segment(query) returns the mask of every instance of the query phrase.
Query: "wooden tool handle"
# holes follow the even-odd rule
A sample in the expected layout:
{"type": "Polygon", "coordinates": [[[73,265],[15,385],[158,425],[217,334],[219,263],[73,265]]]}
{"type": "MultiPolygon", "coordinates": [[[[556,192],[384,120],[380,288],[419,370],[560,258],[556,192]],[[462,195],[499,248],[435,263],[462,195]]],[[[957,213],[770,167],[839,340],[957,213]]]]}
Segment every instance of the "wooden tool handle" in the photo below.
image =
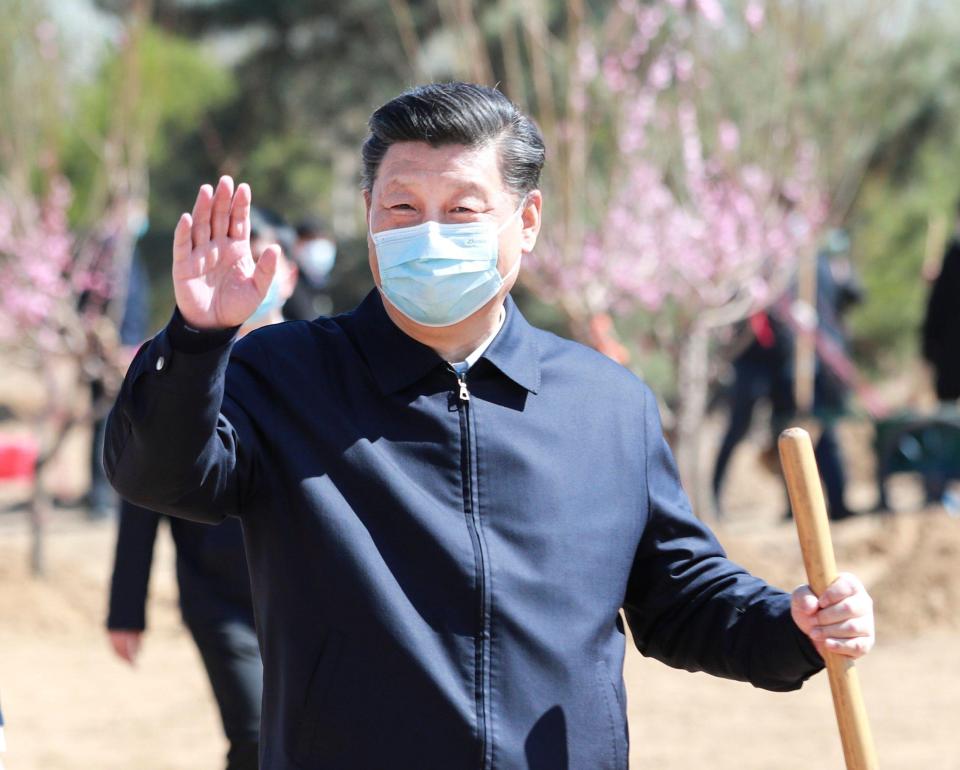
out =
{"type": "MultiPolygon", "coordinates": [[[[778,444],[780,455],[809,583],[814,593],[818,596],[837,578],[837,570],[821,483],[809,434],[801,428],[790,428],[780,435],[778,444]]],[[[869,725],[853,659],[827,652],[825,659],[847,770],[876,770],[878,766],[869,725]]]]}

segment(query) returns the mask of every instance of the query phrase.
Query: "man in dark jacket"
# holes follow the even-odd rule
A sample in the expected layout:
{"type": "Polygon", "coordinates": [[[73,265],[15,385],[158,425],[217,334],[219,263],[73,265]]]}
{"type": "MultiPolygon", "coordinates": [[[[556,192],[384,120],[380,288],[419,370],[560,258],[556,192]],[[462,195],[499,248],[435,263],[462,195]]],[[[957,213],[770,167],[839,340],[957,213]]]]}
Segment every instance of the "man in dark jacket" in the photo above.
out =
{"type": "Polygon", "coordinates": [[[703,670],[776,690],[794,689],[822,666],[820,651],[859,657],[874,643],[870,598],[854,576],[844,575],[818,601],[806,587],[785,595],[727,560],[717,540],[690,511],[662,434],[655,398],[631,373],[594,351],[531,327],[508,296],[524,253],[532,250],[540,227],[543,144],[536,127],[496,90],[454,82],[413,89],[374,112],[363,153],[370,264],[376,289],[350,314],[264,328],[230,348],[235,331],[264,295],[279,254],[269,247],[255,260],[246,242],[250,189],[227,178],[201,188],[192,214],[183,214],[174,234],[174,282],[178,308],[167,328],[146,346],[130,371],[110,420],[105,465],[121,494],[168,513],[207,520],[235,514],[243,523],[265,674],[260,764],[266,770],[285,768],[562,768],[623,770],[628,760],[622,607],[641,652],[687,670],[703,670]]]}

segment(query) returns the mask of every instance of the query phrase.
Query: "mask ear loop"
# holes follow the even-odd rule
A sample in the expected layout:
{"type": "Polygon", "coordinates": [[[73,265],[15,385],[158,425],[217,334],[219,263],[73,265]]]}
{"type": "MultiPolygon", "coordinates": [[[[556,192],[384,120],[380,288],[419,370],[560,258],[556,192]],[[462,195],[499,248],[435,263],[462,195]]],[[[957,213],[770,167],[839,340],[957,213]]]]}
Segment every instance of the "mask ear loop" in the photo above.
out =
{"type": "Polygon", "coordinates": [[[525,208],[529,197],[529,192],[524,194],[517,209],[503,222],[497,230],[498,235],[503,232],[510,223],[519,215],[520,215],[525,208]]]}
{"type": "MultiPolygon", "coordinates": [[[[521,214],[526,207],[529,197],[529,192],[524,194],[517,209],[513,213],[498,229],[497,234],[499,235],[512,221],[516,217],[521,214]]],[[[509,280],[514,274],[518,274],[522,260],[523,252],[521,251],[510,270],[501,279],[501,286],[509,280]]]]}

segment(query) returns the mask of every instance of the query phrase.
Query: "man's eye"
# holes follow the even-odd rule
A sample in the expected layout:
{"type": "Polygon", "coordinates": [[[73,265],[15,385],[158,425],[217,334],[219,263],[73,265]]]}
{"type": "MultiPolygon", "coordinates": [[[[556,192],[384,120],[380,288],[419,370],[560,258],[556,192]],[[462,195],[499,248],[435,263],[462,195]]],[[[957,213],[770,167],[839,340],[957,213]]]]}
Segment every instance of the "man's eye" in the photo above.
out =
{"type": "Polygon", "coordinates": [[[462,214],[470,214],[475,213],[474,209],[464,206],[456,206],[451,209],[451,213],[462,214]]]}
{"type": "Polygon", "coordinates": [[[413,210],[413,208],[410,204],[404,203],[396,204],[390,206],[390,210],[413,210]]]}

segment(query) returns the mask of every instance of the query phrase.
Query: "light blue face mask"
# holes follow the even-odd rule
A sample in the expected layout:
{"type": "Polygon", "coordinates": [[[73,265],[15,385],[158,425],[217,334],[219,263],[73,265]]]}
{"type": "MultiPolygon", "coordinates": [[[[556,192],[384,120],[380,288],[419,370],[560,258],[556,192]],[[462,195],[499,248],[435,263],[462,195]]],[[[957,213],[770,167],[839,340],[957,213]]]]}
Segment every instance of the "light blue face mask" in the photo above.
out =
{"type": "Polygon", "coordinates": [[[264,298],[245,323],[245,325],[254,325],[259,324],[266,320],[273,312],[284,304],[280,291],[280,275],[275,275],[264,298]]]}
{"type": "Polygon", "coordinates": [[[376,247],[381,284],[380,290],[393,306],[410,319],[422,325],[434,327],[451,326],[469,317],[494,297],[509,278],[519,270],[520,257],[505,277],[501,277],[497,269],[500,234],[525,207],[522,201],[517,210],[499,228],[493,222],[477,222],[444,224],[429,220],[416,226],[393,229],[369,234],[376,247]]]}

